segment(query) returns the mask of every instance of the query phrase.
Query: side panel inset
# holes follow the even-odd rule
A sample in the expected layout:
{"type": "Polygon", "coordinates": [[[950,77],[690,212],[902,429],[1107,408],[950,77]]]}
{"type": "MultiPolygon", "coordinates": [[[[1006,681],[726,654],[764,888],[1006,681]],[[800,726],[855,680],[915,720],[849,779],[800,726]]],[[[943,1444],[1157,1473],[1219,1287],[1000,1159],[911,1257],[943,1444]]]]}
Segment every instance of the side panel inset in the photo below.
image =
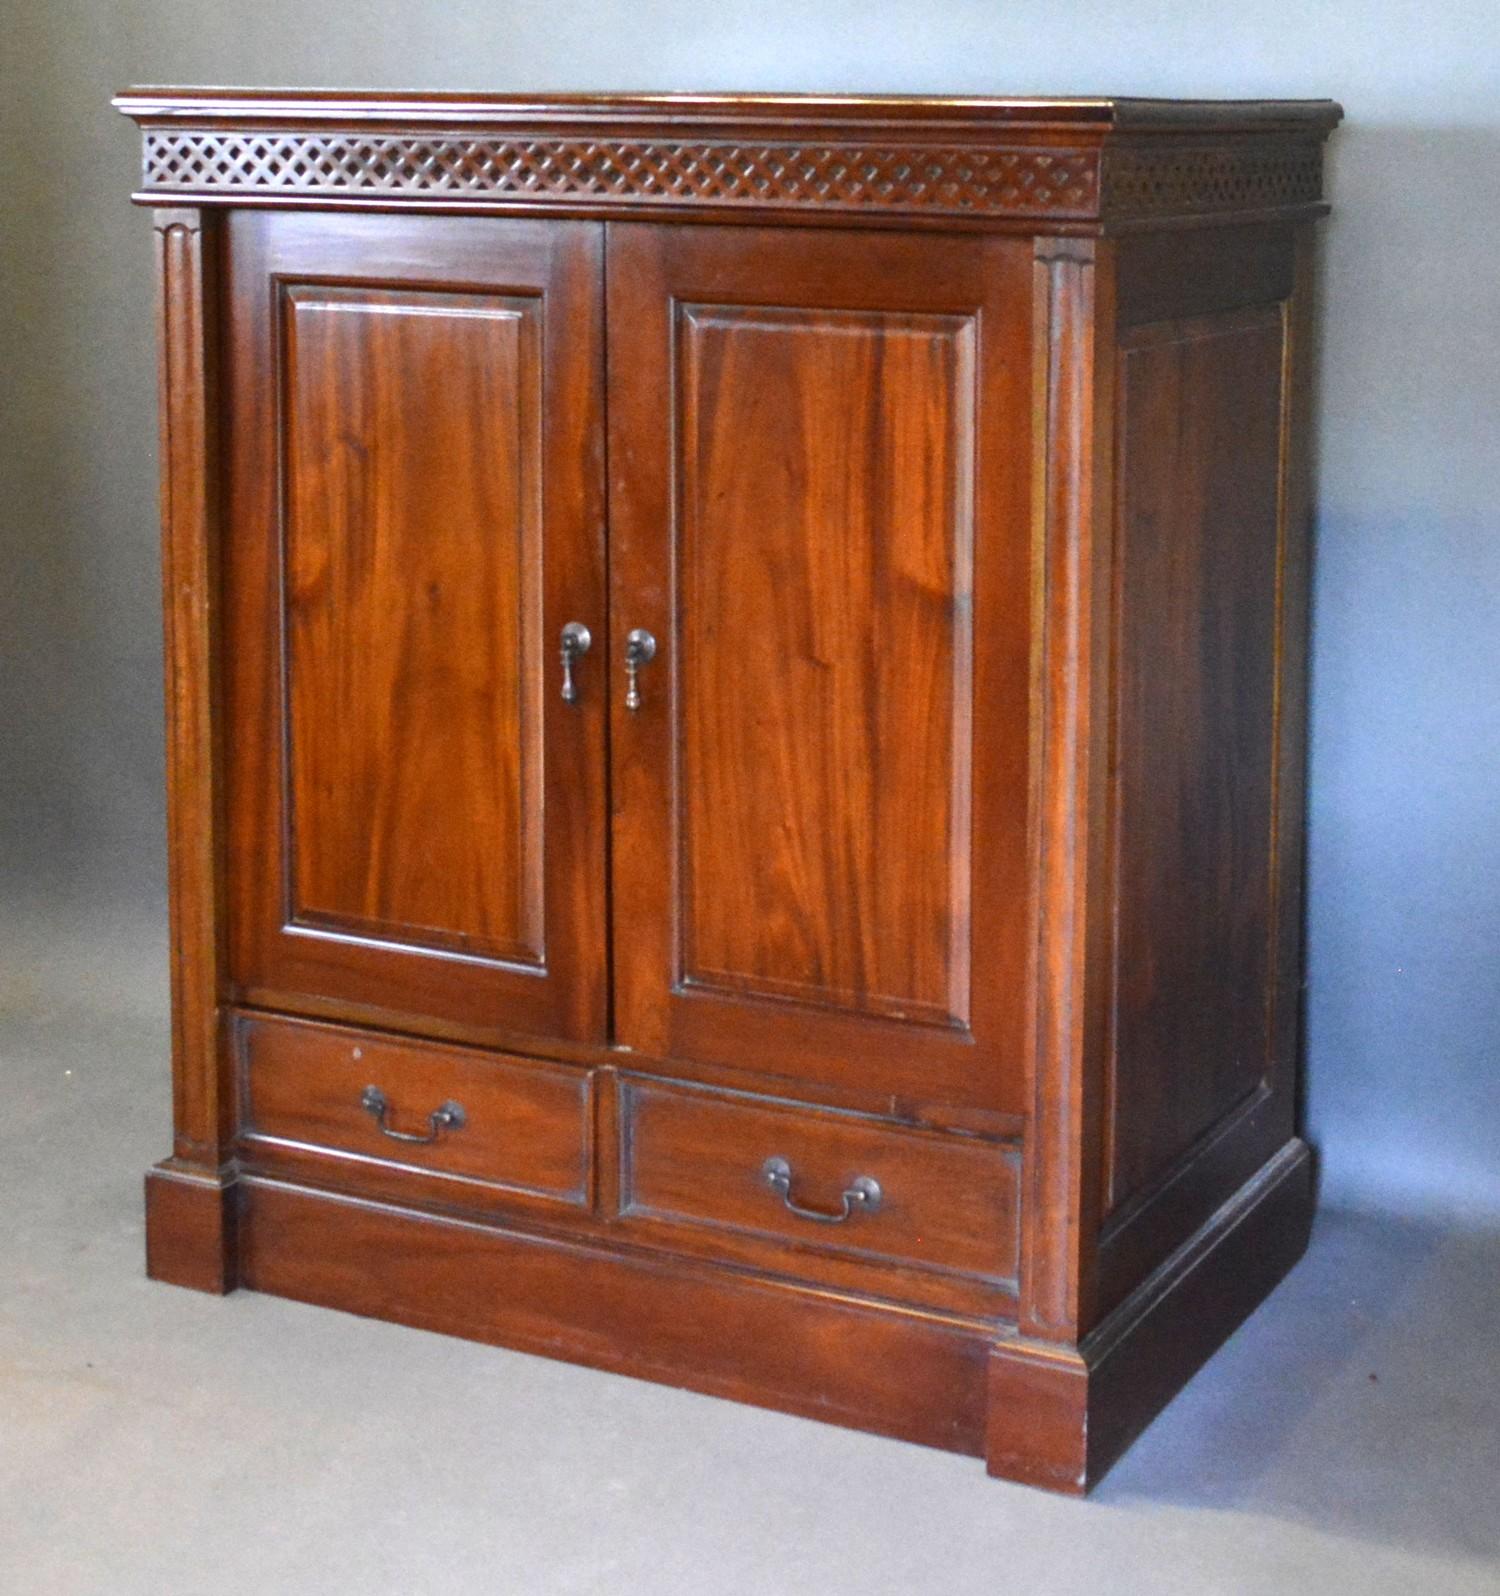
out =
{"type": "Polygon", "coordinates": [[[1284,319],[1280,305],[1147,325],[1124,335],[1118,377],[1120,490],[1113,822],[1116,840],[1115,960],[1108,1205],[1116,1209],[1152,1187],[1192,1146],[1260,1091],[1267,1073],[1275,799],[1276,690],[1283,393],[1284,319]]]}

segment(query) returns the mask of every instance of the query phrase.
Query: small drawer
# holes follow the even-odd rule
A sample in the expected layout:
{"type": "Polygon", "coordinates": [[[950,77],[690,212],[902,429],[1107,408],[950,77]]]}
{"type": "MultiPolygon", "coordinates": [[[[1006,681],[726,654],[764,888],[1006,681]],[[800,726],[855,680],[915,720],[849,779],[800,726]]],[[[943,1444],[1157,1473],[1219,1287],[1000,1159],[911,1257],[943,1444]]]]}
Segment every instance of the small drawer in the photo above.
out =
{"type": "Polygon", "coordinates": [[[1017,1148],[944,1132],[909,1129],[854,1115],[632,1079],[623,1083],[621,1216],[677,1221],[846,1255],[1008,1283],[1015,1279],[1018,1258],[1017,1148]]]}
{"type": "Polygon", "coordinates": [[[398,1194],[415,1183],[446,1182],[448,1198],[484,1203],[492,1192],[585,1207],[591,1202],[592,1124],[589,1075],[582,1070],[308,1022],[241,1017],[241,1143],[251,1160],[282,1165],[310,1160],[324,1172],[337,1164],[340,1182],[398,1194]]]}

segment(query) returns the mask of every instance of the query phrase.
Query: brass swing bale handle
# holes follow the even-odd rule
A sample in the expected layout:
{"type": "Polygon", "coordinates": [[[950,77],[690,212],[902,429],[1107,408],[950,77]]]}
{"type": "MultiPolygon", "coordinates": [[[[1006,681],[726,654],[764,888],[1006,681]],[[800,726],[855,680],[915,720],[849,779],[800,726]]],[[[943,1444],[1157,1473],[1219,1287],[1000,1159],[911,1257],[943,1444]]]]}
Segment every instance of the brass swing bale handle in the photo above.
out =
{"type": "Polygon", "coordinates": [[[393,1128],[389,1123],[390,1102],[383,1091],[375,1085],[367,1085],[361,1097],[361,1107],[375,1118],[378,1129],[386,1137],[406,1144],[429,1145],[438,1141],[443,1131],[461,1129],[466,1123],[467,1116],[461,1104],[451,1100],[445,1102],[428,1116],[429,1129],[427,1134],[404,1132],[393,1128]]]}
{"type": "Polygon", "coordinates": [[[857,1176],[842,1194],[840,1211],[832,1212],[804,1206],[791,1196],[792,1168],[786,1159],[774,1156],[767,1159],[760,1170],[762,1178],[772,1191],[780,1195],[787,1210],[801,1218],[824,1224],[845,1223],[857,1210],[872,1214],[879,1209],[883,1196],[879,1183],[871,1176],[857,1176]]]}

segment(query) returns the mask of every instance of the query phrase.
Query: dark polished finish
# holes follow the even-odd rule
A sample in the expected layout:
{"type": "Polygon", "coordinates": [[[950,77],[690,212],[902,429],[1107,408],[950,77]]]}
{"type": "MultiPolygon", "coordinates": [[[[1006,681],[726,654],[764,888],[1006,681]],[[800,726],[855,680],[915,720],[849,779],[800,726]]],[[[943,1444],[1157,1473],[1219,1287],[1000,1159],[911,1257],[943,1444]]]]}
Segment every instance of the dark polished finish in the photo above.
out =
{"type": "Polygon", "coordinates": [[[223,366],[235,422],[225,458],[224,711],[228,724],[261,731],[230,738],[223,758],[229,871],[239,885],[227,915],[232,980],[293,1009],[300,993],[481,1023],[500,1015],[516,1033],[602,1042],[607,1025],[604,694],[565,704],[557,696],[553,647],[570,619],[604,636],[601,238],[593,225],[410,216],[391,218],[232,213],[225,266],[223,366]]]}
{"type": "Polygon", "coordinates": [[[576,1210],[590,1205],[593,1156],[593,1107],[590,1076],[574,1068],[258,1014],[243,1014],[232,1021],[239,1072],[240,1164],[320,1184],[349,1185],[375,1196],[553,1211],[559,1203],[576,1210]],[[397,1130],[405,1133],[393,1138],[366,1097],[372,1075],[397,1130]],[[461,1107],[463,1127],[435,1125],[429,1111],[461,1107]]]}
{"type": "Polygon", "coordinates": [[[173,981],[174,1155],[147,1177],[148,1272],[208,1292],[245,1286],[649,1377],[983,1456],[995,1474],[1084,1491],[1298,1257],[1312,1216],[1311,1159],[1297,1133],[1312,254],[1331,104],[672,96],[513,98],[140,90],[118,101],[145,129],[144,199],[157,205],[173,981]]]}
{"type": "Polygon", "coordinates": [[[346,96],[316,92],[138,89],[115,102],[145,129],[141,199],[161,203],[376,205],[403,198],[434,207],[495,210],[548,208],[598,216],[667,209],[686,215],[846,218],[860,226],[872,221],[1054,225],[1105,220],[1124,225],[1270,211],[1310,214],[1321,209],[1321,142],[1341,113],[1329,101],[1183,102],[1126,99],[914,99],[874,96],[560,96],[544,101],[494,96],[346,96]]]}
{"type": "Polygon", "coordinates": [[[1028,941],[1028,759],[1031,626],[1029,368],[1016,354],[1030,333],[1031,248],[1015,239],[609,223],[611,609],[619,626],[646,626],[661,644],[643,709],[612,721],[615,1023],[618,1039],[637,1051],[772,1072],[809,1086],[854,1086],[1017,1113],[1024,1107],[1028,941]]]}
{"type": "Polygon", "coordinates": [[[244,1285],[296,1299],[556,1357],[975,1455],[983,1455],[989,1331],[982,1324],[941,1314],[894,1311],[888,1304],[843,1293],[799,1290],[767,1273],[706,1266],[693,1258],[596,1243],[589,1237],[560,1236],[317,1192],[257,1177],[246,1181],[239,1257],[244,1285]]]}

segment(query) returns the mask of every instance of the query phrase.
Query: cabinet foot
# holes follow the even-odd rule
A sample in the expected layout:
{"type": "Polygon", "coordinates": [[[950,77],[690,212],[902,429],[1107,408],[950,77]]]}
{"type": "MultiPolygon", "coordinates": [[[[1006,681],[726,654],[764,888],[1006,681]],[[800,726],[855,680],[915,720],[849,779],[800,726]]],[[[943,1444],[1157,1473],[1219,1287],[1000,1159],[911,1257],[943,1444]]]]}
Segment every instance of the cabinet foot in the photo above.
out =
{"type": "Polygon", "coordinates": [[[152,1279],[223,1296],[238,1286],[238,1189],[233,1175],[168,1160],[148,1172],[145,1183],[147,1254],[147,1274],[152,1279]]]}
{"type": "Polygon", "coordinates": [[[1306,1144],[1293,1139],[1137,1290],[1076,1347],[1023,1340],[998,1345],[990,1355],[986,1455],[989,1474],[1080,1495],[1096,1484],[1139,1434],[1295,1264],[1307,1245],[1313,1210],[1312,1159],[1306,1144]]]}

